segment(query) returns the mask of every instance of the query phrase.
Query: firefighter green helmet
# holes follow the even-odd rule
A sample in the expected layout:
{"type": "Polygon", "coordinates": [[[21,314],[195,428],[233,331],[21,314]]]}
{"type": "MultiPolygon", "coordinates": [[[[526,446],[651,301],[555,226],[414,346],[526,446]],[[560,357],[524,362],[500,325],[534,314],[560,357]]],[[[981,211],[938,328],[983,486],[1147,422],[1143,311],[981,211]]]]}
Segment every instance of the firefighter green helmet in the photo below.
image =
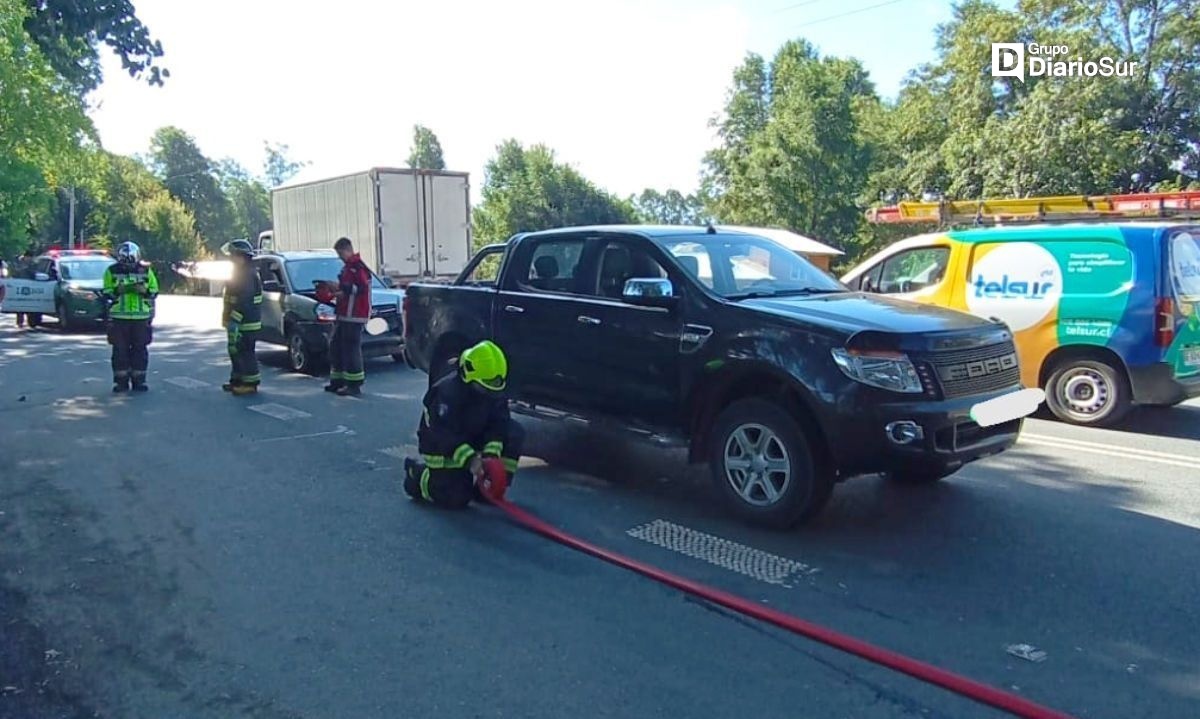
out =
{"type": "Polygon", "coordinates": [[[490,391],[501,391],[506,388],[507,370],[507,360],[499,346],[489,340],[484,340],[462,352],[459,358],[459,368],[463,381],[469,384],[473,382],[490,391]]]}

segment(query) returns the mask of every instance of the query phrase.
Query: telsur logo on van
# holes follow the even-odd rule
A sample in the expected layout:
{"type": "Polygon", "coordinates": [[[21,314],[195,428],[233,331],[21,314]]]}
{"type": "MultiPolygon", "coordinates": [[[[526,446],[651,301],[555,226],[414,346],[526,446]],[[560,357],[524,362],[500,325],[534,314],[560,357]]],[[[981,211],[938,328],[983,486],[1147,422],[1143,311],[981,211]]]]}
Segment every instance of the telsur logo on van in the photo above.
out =
{"type": "MultiPolygon", "coordinates": [[[[1007,273],[998,281],[990,280],[981,273],[977,277],[974,284],[976,298],[982,298],[1033,299],[1037,300],[1050,296],[1052,289],[1056,287],[1056,283],[1048,281],[1011,281],[1007,273]]],[[[1042,276],[1046,276],[1047,272],[1043,271],[1042,276]]]]}
{"type": "Polygon", "coordinates": [[[1055,310],[1063,292],[1063,274],[1057,259],[1042,246],[1028,242],[1015,242],[993,247],[981,257],[964,280],[967,310],[979,316],[997,318],[1005,322],[1012,331],[1019,331],[1034,326],[1055,310]]]}

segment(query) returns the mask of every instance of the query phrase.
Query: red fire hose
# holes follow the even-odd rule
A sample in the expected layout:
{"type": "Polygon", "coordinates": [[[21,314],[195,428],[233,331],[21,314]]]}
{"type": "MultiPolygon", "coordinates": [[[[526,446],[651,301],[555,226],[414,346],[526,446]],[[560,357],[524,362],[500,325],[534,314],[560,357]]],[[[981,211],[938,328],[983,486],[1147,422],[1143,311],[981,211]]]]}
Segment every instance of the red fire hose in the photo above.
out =
{"type": "Polygon", "coordinates": [[[752,617],[949,690],[973,700],[1027,719],[1074,719],[1070,716],[1039,705],[1028,700],[910,658],[801,620],[790,615],[765,607],[742,598],[680,577],[595,546],[561,531],[505,500],[488,497],[490,501],[527,529],[567,546],[643,575],[672,587],[752,617]]]}

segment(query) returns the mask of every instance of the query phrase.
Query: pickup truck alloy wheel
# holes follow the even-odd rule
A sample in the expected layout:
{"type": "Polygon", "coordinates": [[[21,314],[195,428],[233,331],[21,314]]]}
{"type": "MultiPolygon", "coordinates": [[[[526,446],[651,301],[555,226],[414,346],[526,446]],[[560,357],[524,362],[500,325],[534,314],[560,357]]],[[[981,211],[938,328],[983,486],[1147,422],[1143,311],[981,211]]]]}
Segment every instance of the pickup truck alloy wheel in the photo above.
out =
{"type": "Polygon", "coordinates": [[[726,440],[724,465],[727,479],[744,501],[755,506],[769,506],[777,502],[787,489],[791,478],[791,463],[786,449],[777,435],[768,428],[760,424],[752,423],[741,425],[726,440]]]}
{"type": "Polygon", "coordinates": [[[1074,360],[1061,365],[1050,377],[1047,389],[1047,405],[1054,415],[1064,421],[1076,424],[1102,426],[1111,425],[1124,417],[1130,407],[1129,398],[1125,383],[1120,373],[1106,363],[1094,360],[1074,360]]]}
{"type": "Polygon", "coordinates": [[[812,440],[796,417],[787,408],[773,401],[755,397],[733,402],[718,415],[708,436],[709,462],[713,479],[732,511],[744,520],[754,525],[775,529],[790,528],[812,517],[824,507],[832,492],[833,476],[813,454],[812,440]]]}

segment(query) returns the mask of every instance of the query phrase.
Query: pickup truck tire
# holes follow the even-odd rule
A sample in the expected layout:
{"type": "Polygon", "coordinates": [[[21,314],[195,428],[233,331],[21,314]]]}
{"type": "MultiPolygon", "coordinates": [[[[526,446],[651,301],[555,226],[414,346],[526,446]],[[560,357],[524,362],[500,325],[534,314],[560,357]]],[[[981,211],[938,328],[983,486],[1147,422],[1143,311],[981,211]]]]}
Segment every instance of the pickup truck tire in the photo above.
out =
{"type": "Polygon", "coordinates": [[[752,524],[773,529],[789,529],[815,516],[827,503],[833,489],[833,478],[814,457],[810,440],[800,423],[783,407],[768,400],[753,398],[735,402],[722,411],[715,421],[710,436],[710,467],[718,489],[735,514],[752,524]]]}
{"type": "Polygon", "coordinates": [[[1067,423],[1086,426],[1108,427],[1120,422],[1132,408],[1130,384],[1123,371],[1102,360],[1077,357],[1064,360],[1056,365],[1047,379],[1045,405],[1055,417],[1067,423]]]}

